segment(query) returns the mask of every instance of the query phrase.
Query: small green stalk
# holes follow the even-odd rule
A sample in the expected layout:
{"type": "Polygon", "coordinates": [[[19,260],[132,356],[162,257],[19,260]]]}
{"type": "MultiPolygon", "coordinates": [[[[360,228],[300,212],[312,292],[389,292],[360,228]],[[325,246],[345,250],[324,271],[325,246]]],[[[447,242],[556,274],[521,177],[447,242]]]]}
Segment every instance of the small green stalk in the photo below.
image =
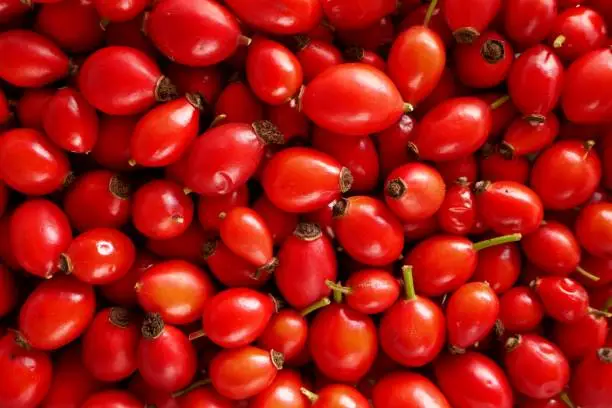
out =
{"type": "Polygon", "coordinates": [[[507,243],[516,242],[521,240],[523,234],[517,233],[513,234],[507,235],[497,237],[490,239],[478,242],[473,244],[474,251],[479,251],[490,247],[507,243]]]}

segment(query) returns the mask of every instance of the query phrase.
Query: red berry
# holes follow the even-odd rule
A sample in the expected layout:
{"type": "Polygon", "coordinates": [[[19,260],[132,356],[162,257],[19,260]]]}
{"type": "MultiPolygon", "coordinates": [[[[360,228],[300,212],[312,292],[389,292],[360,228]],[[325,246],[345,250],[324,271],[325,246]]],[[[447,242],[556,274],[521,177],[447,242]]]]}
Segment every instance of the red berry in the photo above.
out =
{"type": "Polygon", "coordinates": [[[572,402],[580,406],[592,408],[604,408],[609,402],[612,395],[609,382],[612,377],[612,349],[608,348],[600,348],[598,351],[589,353],[574,369],[570,386],[570,394],[572,402]]]}
{"type": "Polygon", "coordinates": [[[406,372],[395,372],[385,376],[376,383],[372,390],[372,399],[374,408],[400,408],[408,406],[413,406],[417,407],[424,404],[433,408],[450,408],[451,406],[442,392],[428,379],[418,374],[406,372]]]}
{"type": "Polygon", "coordinates": [[[119,308],[107,308],[98,312],[83,337],[82,346],[82,354],[83,364],[95,378],[102,381],[113,382],[122,380],[132,375],[137,370],[137,358],[136,353],[140,336],[139,329],[127,310],[119,308]]]}
{"type": "Polygon", "coordinates": [[[590,254],[599,257],[609,258],[612,257],[612,203],[598,203],[589,205],[581,210],[575,225],[576,235],[582,247],[587,250],[590,254]]]}
{"type": "Polygon", "coordinates": [[[512,333],[519,333],[530,332],[536,329],[544,317],[544,309],[537,296],[532,290],[526,287],[518,286],[510,289],[500,297],[500,306],[499,317],[504,329],[512,333]]]}
{"type": "Polygon", "coordinates": [[[531,398],[542,399],[553,397],[561,392],[569,382],[570,372],[568,361],[556,345],[542,337],[532,334],[510,336],[506,343],[506,351],[504,359],[507,374],[515,389],[531,398]]]}
{"type": "Polygon", "coordinates": [[[43,282],[37,286],[35,290],[31,292],[21,308],[19,315],[19,329],[25,340],[30,346],[42,350],[56,350],[77,339],[87,328],[95,315],[96,301],[93,288],[89,285],[69,276],[57,276],[52,279],[43,282]]]}
{"type": "Polygon", "coordinates": [[[456,73],[461,82],[466,85],[475,88],[490,88],[498,85],[505,80],[508,74],[514,58],[514,52],[511,46],[507,40],[496,32],[490,31],[480,36],[471,44],[460,44],[456,47],[454,56],[456,73]]]}

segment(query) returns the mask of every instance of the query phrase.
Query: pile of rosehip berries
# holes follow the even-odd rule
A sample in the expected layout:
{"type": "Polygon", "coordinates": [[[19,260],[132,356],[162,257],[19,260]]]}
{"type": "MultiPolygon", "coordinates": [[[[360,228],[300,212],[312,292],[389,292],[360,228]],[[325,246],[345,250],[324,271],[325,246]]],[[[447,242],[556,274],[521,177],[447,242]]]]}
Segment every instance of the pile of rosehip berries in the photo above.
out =
{"type": "Polygon", "coordinates": [[[612,408],[612,203],[612,37],[612,0],[0,0],[0,408],[612,408]]]}

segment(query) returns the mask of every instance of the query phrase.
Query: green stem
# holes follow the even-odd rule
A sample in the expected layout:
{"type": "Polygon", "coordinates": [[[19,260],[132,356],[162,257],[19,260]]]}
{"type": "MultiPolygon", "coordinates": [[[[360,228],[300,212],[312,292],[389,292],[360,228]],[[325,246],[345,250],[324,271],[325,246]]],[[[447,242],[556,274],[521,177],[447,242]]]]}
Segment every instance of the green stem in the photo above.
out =
{"type": "Polygon", "coordinates": [[[523,234],[517,233],[513,234],[507,235],[497,237],[490,239],[478,242],[473,244],[474,251],[479,251],[490,247],[507,243],[516,242],[521,240],[523,234]]]}
{"type": "MultiPolygon", "coordinates": [[[[343,299],[343,295],[342,291],[337,290],[333,290],[333,300],[337,303],[342,303],[343,299]]],[[[339,282],[336,284],[340,286],[340,283],[339,282]]]]}
{"type": "Polygon", "coordinates": [[[326,280],[325,283],[329,288],[335,291],[339,291],[343,294],[344,294],[348,295],[352,293],[352,288],[343,286],[339,283],[336,283],[330,280],[326,280]]]}
{"type": "Polygon", "coordinates": [[[404,285],[406,300],[411,300],[416,298],[415,287],[414,289],[413,272],[413,267],[408,265],[402,267],[402,273],[404,280],[404,285]]]}
{"type": "Polygon", "coordinates": [[[199,330],[189,334],[188,337],[189,341],[193,341],[195,340],[206,336],[205,332],[203,330],[199,330]]]}
{"type": "Polygon", "coordinates": [[[606,309],[602,310],[595,309],[593,308],[589,308],[589,313],[592,315],[597,317],[610,318],[612,317],[612,313],[608,312],[606,309]]]}
{"type": "Polygon", "coordinates": [[[331,304],[331,302],[329,298],[325,297],[314,303],[308,306],[299,313],[303,316],[305,316],[319,309],[329,305],[331,304]]]}
{"type": "Polygon", "coordinates": [[[510,96],[506,95],[503,96],[493,102],[490,106],[491,109],[494,110],[500,107],[504,104],[509,100],[510,100],[510,96]]]}
{"type": "Polygon", "coordinates": [[[429,24],[435,10],[437,6],[438,0],[432,0],[427,10],[424,21],[423,25],[427,28],[429,24]]]}
{"type": "Polygon", "coordinates": [[[609,312],[612,307],[612,297],[609,297],[604,304],[603,310],[607,312],[609,312]]]}
{"type": "Polygon", "coordinates": [[[581,267],[579,266],[577,266],[576,271],[577,272],[584,277],[596,282],[597,281],[601,280],[600,279],[599,277],[590,273],[581,267]]]}

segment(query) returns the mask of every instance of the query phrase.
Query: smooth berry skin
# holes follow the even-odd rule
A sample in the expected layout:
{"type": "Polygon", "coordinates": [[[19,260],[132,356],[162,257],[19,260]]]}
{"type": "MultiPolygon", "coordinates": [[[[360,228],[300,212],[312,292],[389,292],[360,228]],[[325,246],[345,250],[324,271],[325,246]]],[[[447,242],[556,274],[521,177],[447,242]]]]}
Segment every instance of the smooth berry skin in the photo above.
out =
{"type": "Polygon", "coordinates": [[[30,6],[19,1],[11,0],[4,0],[2,3],[2,8],[0,12],[0,24],[4,25],[10,23],[14,21],[20,21],[18,20],[29,11],[31,10],[30,6]]]}
{"type": "Polygon", "coordinates": [[[143,31],[142,29],[144,22],[144,12],[143,14],[129,21],[118,23],[120,22],[111,23],[106,26],[106,41],[109,46],[124,46],[137,49],[154,58],[159,57],[159,52],[152,43],[143,31]]]}
{"type": "Polygon", "coordinates": [[[505,80],[508,74],[512,63],[514,59],[514,52],[510,43],[503,37],[499,34],[493,31],[489,31],[478,37],[472,44],[461,44],[457,45],[454,55],[456,74],[460,81],[467,86],[474,88],[491,88],[496,86],[505,80]]]}
{"type": "Polygon", "coordinates": [[[414,136],[416,129],[416,122],[414,118],[406,114],[401,116],[397,122],[375,136],[375,139],[378,150],[380,166],[380,174],[385,177],[393,170],[410,161],[409,151],[405,148],[407,144],[414,136]]]}
{"type": "Polygon", "coordinates": [[[345,305],[333,304],[320,310],[310,324],[308,342],[311,355],[318,369],[326,376],[336,381],[345,382],[356,382],[368,372],[376,357],[378,350],[378,338],[375,325],[369,316],[353,310],[345,305]]]}
{"type": "Polygon", "coordinates": [[[134,168],[128,163],[131,158],[130,145],[131,137],[139,117],[135,116],[109,116],[105,115],[100,117],[99,125],[98,140],[91,153],[92,158],[99,164],[105,168],[116,171],[129,171],[134,168]]]}
{"type": "Polygon", "coordinates": [[[359,4],[355,4],[347,0],[322,0],[321,5],[326,17],[333,26],[342,29],[355,29],[364,28],[369,26],[385,16],[395,11],[397,6],[392,0],[369,0],[359,4]]]}
{"type": "Polygon", "coordinates": [[[484,144],[488,137],[492,124],[491,110],[488,104],[478,98],[470,97],[461,97],[447,100],[441,103],[425,114],[417,129],[416,136],[412,141],[415,151],[421,160],[442,161],[456,160],[475,152],[484,144]]]}
{"type": "Polygon", "coordinates": [[[426,27],[420,25],[409,28],[398,35],[392,46],[387,60],[389,77],[393,80],[405,101],[413,106],[417,106],[426,97],[431,93],[441,78],[446,61],[446,54],[444,44],[438,34],[426,27]]]}
{"type": "Polygon", "coordinates": [[[202,230],[199,225],[192,223],[184,232],[176,237],[167,239],[148,239],[146,243],[147,249],[156,255],[163,258],[172,258],[185,260],[195,264],[203,264],[202,251],[202,247],[210,238],[210,234],[202,230]]]}
{"type": "Polygon", "coordinates": [[[98,118],[95,110],[77,90],[67,87],[57,91],[47,104],[43,116],[43,128],[50,139],[57,145],[63,149],[75,153],[89,153],[93,148],[97,140],[98,134],[98,118]]]}
{"type": "Polygon", "coordinates": [[[247,85],[239,81],[235,82],[231,82],[221,91],[214,108],[215,116],[225,115],[224,123],[236,122],[249,124],[264,118],[263,108],[262,104],[256,97],[247,85]]]}
{"type": "Polygon", "coordinates": [[[420,242],[410,250],[404,261],[404,265],[411,265],[414,270],[414,282],[417,293],[431,297],[440,296],[448,292],[453,292],[470,279],[475,270],[477,262],[477,251],[474,250],[472,242],[463,237],[450,235],[435,235],[420,242]]]}
{"type": "Polygon", "coordinates": [[[264,266],[273,261],[273,244],[272,237],[263,219],[257,212],[250,208],[246,207],[236,207],[227,213],[220,226],[220,236],[224,243],[235,253],[258,267],[264,266]]]}
{"type": "Polygon", "coordinates": [[[215,293],[214,284],[205,272],[194,264],[181,260],[169,260],[155,264],[142,273],[134,287],[139,305],[146,311],[150,313],[159,313],[164,321],[173,324],[185,324],[192,323],[199,319],[206,303],[215,293]]]}
{"type": "Polygon", "coordinates": [[[586,289],[571,278],[552,277],[541,277],[536,280],[534,284],[534,289],[544,307],[546,314],[558,321],[562,323],[572,323],[580,320],[587,315],[589,308],[589,297],[586,289]]]}
{"type": "Polygon", "coordinates": [[[328,68],[342,63],[344,59],[342,53],[332,44],[323,40],[315,39],[309,37],[297,36],[298,50],[296,54],[303,71],[304,83],[306,84],[313,80],[316,76],[324,71],[328,68]]]}
{"type": "Polygon", "coordinates": [[[0,403],[3,407],[12,408],[33,408],[38,407],[50,388],[53,374],[52,364],[48,354],[37,350],[31,350],[19,344],[17,334],[10,332],[0,337],[0,371],[5,379],[0,387],[0,403]]]}
{"type": "Polygon", "coordinates": [[[514,105],[529,119],[540,121],[553,110],[560,98],[565,78],[563,65],[552,49],[544,45],[537,45],[522,53],[511,67],[507,81],[509,94],[514,105]]]}
{"type": "Polygon", "coordinates": [[[544,123],[532,123],[522,118],[518,117],[513,120],[505,132],[503,137],[503,141],[500,149],[504,156],[522,156],[535,153],[549,146],[559,136],[560,128],[560,124],[554,112],[544,116],[544,123]]]}
{"type": "Polygon", "coordinates": [[[456,40],[461,43],[470,43],[485,30],[485,29],[494,19],[501,7],[501,0],[471,0],[467,2],[459,0],[451,0],[442,2],[441,8],[449,28],[452,30],[456,40]]]}
{"type": "Polygon", "coordinates": [[[190,197],[184,194],[183,189],[175,183],[167,180],[154,180],[140,187],[133,196],[132,221],[135,227],[144,235],[150,238],[161,239],[173,238],[183,233],[193,221],[194,205],[190,197]]]}
{"type": "Polygon", "coordinates": [[[214,196],[200,196],[198,206],[198,219],[202,227],[207,231],[218,231],[220,226],[223,221],[222,217],[235,207],[244,207],[248,206],[249,198],[249,192],[247,186],[246,185],[233,192],[226,195],[214,196]]]}
{"type": "Polygon", "coordinates": [[[283,309],[272,315],[267,325],[257,340],[257,345],[262,348],[268,350],[275,350],[282,353],[286,361],[290,364],[300,356],[307,349],[308,323],[302,314],[292,309],[283,309]]]}
{"type": "Polygon", "coordinates": [[[548,41],[552,45],[556,52],[562,59],[571,61],[576,59],[590,51],[604,47],[606,43],[608,31],[603,17],[593,9],[586,7],[567,8],[556,17],[551,31],[548,36],[548,41]]]}
{"type": "Polygon", "coordinates": [[[116,408],[140,408],[143,403],[130,393],[126,391],[116,390],[111,389],[109,390],[101,391],[92,395],[83,403],[82,408],[105,408],[109,407],[116,408]]]}
{"type": "Polygon", "coordinates": [[[342,247],[352,258],[365,265],[382,266],[392,263],[400,257],[404,243],[404,237],[402,225],[396,217],[385,205],[382,201],[366,196],[354,196],[347,199],[343,199],[334,205],[339,209],[338,214],[334,214],[333,226],[338,242],[342,247]],[[341,206],[345,210],[340,210],[341,206]]]}
{"type": "Polygon", "coordinates": [[[560,223],[553,221],[547,221],[546,224],[541,225],[536,231],[523,237],[521,241],[521,246],[524,253],[530,262],[542,270],[552,275],[567,276],[576,271],[581,259],[581,250],[578,242],[570,229],[560,223]]]}
{"type": "Polygon", "coordinates": [[[385,201],[388,207],[404,222],[412,222],[426,219],[434,215],[440,208],[445,198],[445,194],[446,190],[444,180],[438,171],[434,167],[419,163],[409,163],[397,168],[388,175],[385,185],[385,201]]]}
{"type": "Polygon", "coordinates": [[[514,398],[512,389],[504,371],[491,359],[482,354],[474,352],[457,355],[447,354],[439,358],[434,364],[434,373],[438,385],[453,408],[492,407],[509,408],[514,406],[514,398]]]}
{"type": "MultiPolygon", "coordinates": [[[[250,400],[248,408],[306,408],[311,406],[310,402],[300,391],[304,384],[299,373],[291,370],[281,370],[277,375],[273,383],[266,389],[250,400]]],[[[218,407],[214,406],[214,408],[230,408],[230,404],[226,407],[218,407]]]]}
{"type": "Polygon", "coordinates": [[[138,370],[146,382],[156,389],[169,392],[174,392],[186,387],[190,384],[197,370],[197,359],[194,347],[183,332],[177,328],[163,323],[158,316],[153,318],[160,324],[153,327],[153,331],[146,329],[147,321],[152,318],[149,314],[142,329],[143,335],[140,340],[137,350],[138,370]]]}
{"type": "Polygon", "coordinates": [[[248,82],[255,95],[266,104],[279,105],[286,102],[294,96],[302,84],[303,80],[302,68],[298,59],[290,50],[278,42],[257,36],[249,46],[246,61],[246,73],[248,82]]]}
{"type": "Polygon", "coordinates": [[[479,164],[479,169],[481,177],[486,180],[493,181],[513,181],[522,184],[526,184],[529,178],[530,164],[527,158],[523,156],[516,156],[509,158],[503,157],[505,156],[498,152],[493,152],[492,154],[482,157],[479,164]]]}
{"type": "Polygon", "coordinates": [[[547,37],[552,30],[557,13],[557,0],[509,0],[505,2],[503,13],[503,19],[504,31],[510,40],[517,44],[522,49],[533,46],[542,41],[547,37]]]}
{"type": "Polygon", "coordinates": [[[13,213],[11,217],[9,231],[11,248],[16,260],[23,269],[32,274],[40,277],[49,278],[57,271],[60,256],[68,247],[72,239],[72,234],[68,220],[66,216],[59,207],[49,201],[40,199],[27,201],[20,205],[13,213]]]}
{"type": "Polygon", "coordinates": [[[282,35],[303,34],[315,28],[319,23],[323,16],[323,12],[320,2],[316,0],[289,0],[265,2],[255,5],[247,0],[229,0],[226,3],[241,21],[258,30],[277,35],[282,35]]]}
{"type": "Polygon", "coordinates": [[[31,129],[19,128],[6,131],[0,140],[0,160],[3,164],[0,168],[0,176],[5,184],[16,191],[32,196],[47,195],[61,188],[70,172],[70,164],[64,152],[51,143],[41,132],[31,129]]]}
{"type": "Polygon", "coordinates": [[[113,382],[120,381],[132,375],[137,370],[137,359],[136,352],[140,338],[139,328],[126,310],[117,308],[106,308],[97,313],[83,337],[82,344],[82,356],[83,364],[92,375],[100,381],[113,382]]]}
{"type": "MultiPolygon", "coordinates": [[[[440,7],[438,6],[433,11],[427,26],[439,36],[447,49],[451,47],[454,41],[451,31],[447,25],[440,7]]],[[[416,7],[408,12],[397,28],[401,32],[402,32],[411,27],[423,25],[430,5],[426,3],[417,3],[416,7]]],[[[402,4],[406,4],[404,1],[402,4]]]]}
{"type": "Polygon", "coordinates": [[[298,215],[283,211],[272,204],[264,194],[258,200],[256,200],[252,207],[263,219],[269,230],[275,245],[279,245],[281,243],[292,234],[298,224],[298,215]]]}
{"type": "Polygon", "coordinates": [[[470,232],[474,225],[475,221],[475,202],[474,195],[469,185],[463,179],[458,181],[448,188],[436,216],[440,228],[445,232],[451,234],[464,235],[470,232]]]}
{"type": "Polygon", "coordinates": [[[510,289],[500,297],[500,303],[499,318],[505,330],[511,333],[524,333],[533,331],[539,326],[544,316],[544,309],[537,295],[529,288],[521,286],[517,286],[510,289]]]}
{"type": "Polygon", "coordinates": [[[213,276],[223,284],[228,287],[243,287],[258,288],[264,285],[271,275],[265,274],[256,279],[257,268],[256,266],[232,252],[221,240],[213,240],[206,243],[203,251],[203,255],[206,263],[213,276]]]}
{"type": "Polygon", "coordinates": [[[564,408],[568,405],[558,397],[554,397],[549,399],[526,399],[522,400],[519,406],[521,408],[564,408]]]}
{"type": "Polygon", "coordinates": [[[16,281],[12,272],[6,267],[0,264],[0,317],[4,317],[13,310],[18,300],[18,293],[19,293],[16,281]]]}
{"type": "Polygon", "coordinates": [[[359,312],[366,314],[378,314],[383,312],[390,308],[397,300],[400,294],[400,285],[397,279],[393,275],[386,271],[381,269],[365,269],[354,273],[353,272],[344,285],[350,289],[350,293],[346,295],[345,300],[350,307],[359,312]]]}
{"type": "Polygon", "coordinates": [[[597,188],[602,178],[602,167],[598,154],[588,145],[583,142],[575,140],[568,140],[556,143],[537,157],[532,169],[530,184],[541,199],[546,209],[563,210],[574,208],[587,201],[593,194],[597,188]],[[563,176],[558,173],[562,168],[563,176]]]}
{"type": "Polygon", "coordinates": [[[544,338],[534,334],[524,334],[511,337],[506,344],[506,351],[504,359],[507,374],[514,388],[528,397],[539,399],[550,398],[562,392],[569,381],[570,375],[569,363],[557,346],[544,338]]]}
{"type": "Polygon", "coordinates": [[[197,94],[203,98],[203,103],[206,108],[210,108],[215,104],[224,85],[222,75],[218,66],[202,67],[189,67],[176,63],[172,63],[164,70],[172,82],[177,88],[179,94],[197,94]]]}
{"type": "Polygon", "coordinates": [[[98,50],[87,57],[78,74],[78,87],[85,98],[93,107],[109,115],[131,115],[143,112],[152,107],[157,100],[164,100],[165,96],[158,92],[158,86],[162,76],[159,68],[151,57],[136,49],[123,46],[109,46],[98,50]]]}
{"type": "Polygon", "coordinates": [[[91,2],[76,0],[69,0],[60,2],[42,5],[39,12],[36,16],[35,27],[36,31],[55,42],[61,48],[71,53],[82,53],[89,52],[100,46],[104,39],[104,32],[100,24],[100,18],[91,2]],[[69,25],[71,29],[67,31],[66,26],[69,25]]]}
{"type": "Polygon", "coordinates": [[[385,376],[376,383],[372,390],[372,399],[374,408],[399,408],[409,406],[417,407],[446,408],[450,408],[449,403],[444,395],[436,385],[426,378],[418,374],[406,372],[394,372],[385,376]]]}
{"type": "Polygon", "coordinates": [[[612,58],[612,50],[605,48],[589,52],[573,62],[567,70],[561,103],[565,116],[574,123],[583,124],[595,124],[606,123],[612,114],[612,103],[607,96],[612,92],[611,80],[612,76],[611,62],[612,58]]]}
{"type": "Polygon", "coordinates": [[[95,314],[96,302],[93,288],[89,285],[69,276],[58,276],[43,282],[28,296],[20,311],[19,318],[19,329],[26,340],[32,347],[41,350],[56,350],[68,344],[78,338],[85,330],[91,322],[95,314]]]}
{"type": "Polygon", "coordinates": [[[316,224],[306,223],[300,223],[296,228],[291,236],[287,237],[278,251],[279,265],[274,273],[276,285],[283,297],[290,305],[299,310],[304,309],[320,299],[327,296],[331,293],[330,288],[324,283],[328,280],[334,282],[337,278],[338,268],[334,246],[328,236],[322,233],[321,229],[316,224]]]}
{"type": "Polygon", "coordinates": [[[373,190],[378,184],[380,163],[379,156],[375,144],[369,136],[356,137],[350,136],[338,135],[320,128],[316,128],[313,133],[312,138],[312,146],[318,150],[328,154],[337,160],[350,171],[353,178],[353,182],[351,187],[351,191],[365,193],[373,190]]]}
{"type": "Polygon", "coordinates": [[[61,262],[66,263],[61,267],[68,273],[72,274],[81,281],[91,284],[105,284],[113,282],[127,274],[133,265],[136,257],[136,250],[133,242],[129,237],[116,229],[104,228],[96,228],[83,233],[75,237],[66,251],[62,256],[61,262]]]}
{"type": "Polygon", "coordinates": [[[0,34],[0,52],[3,56],[3,63],[0,69],[0,78],[17,87],[36,88],[42,87],[63,78],[69,74],[70,64],[68,57],[51,41],[45,37],[32,31],[20,30],[9,30],[0,34]]]}
{"type": "Polygon", "coordinates": [[[99,16],[106,21],[115,22],[126,22],[136,18],[140,14],[142,13],[149,4],[149,0],[130,0],[126,1],[122,0],[94,0],[93,4],[99,16]]]}
{"type": "Polygon", "coordinates": [[[607,319],[594,313],[590,313],[581,319],[572,323],[555,323],[551,337],[567,358],[571,361],[576,361],[581,359],[605,345],[608,332],[608,326],[607,319]]]}
{"type": "Polygon", "coordinates": [[[436,168],[443,178],[447,186],[447,187],[452,185],[463,179],[469,183],[476,181],[479,170],[475,155],[469,155],[459,159],[448,161],[435,163],[436,168]]]}
{"type": "Polygon", "coordinates": [[[316,399],[310,403],[312,403],[311,408],[366,408],[370,407],[368,400],[358,391],[353,387],[342,384],[329,384],[320,389],[316,395],[316,399]]]}
{"type": "Polygon", "coordinates": [[[239,348],[221,350],[212,360],[208,371],[214,388],[222,395],[233,400],[241,400],[253,397],[260,393],[271,385],[276,377],[278,372],[282,365],[275,353],[251,346],[247,346],[239,348]]]}
{"type": "Polygon", "coordinates": [[[241,187],[254,175],[264,156],[266,143],[255,126],[265,122],[256,122],[252,125],[244,123],[229,123],[210,129],[200,136],[190,148],[190,152],[188,158],[185,183],[188,187],[201,194],[213,196],[229,194],[241,187]]]}
{"type": "Polygon", "coordinates": [[[427,298],[417,296],[412,299],[401,299],[393,306],[385,312],[379,326],[379,334],[381,349],[396,362],[406,367],[421,367],[433,361],[440,353],[445,343],[446,335],[445,317],[439,306],[427,298]]]}
{"type": "Polygon", "coordinates": [[[608,203],[596,203],[588,206],[582,209],[576,221],[575,230],[578,240],[583,248],[592,255],[597,257],[608,258],[612,257],[612,204],[608,203]]]}
{"type": "Polygon", "coordinates": [[[598,408],[604,408],[612,396],[608,383],[612,375],[612,366],[610,362],[610,354],[612,351],[610,348],[600,348],[595,352],[589,353],[574,369],[572,373],[572,380],[570,386],[570,394],[572,402],[580,406],[598,408]]]}
{"type": "Polygon", "coordinates": [[[128,390],[146,404],[152,404],[157,407],[170,408],[179,408],[180,406],[176,398],[173,398],[171,392],[160,390],[152,386],[145,382],[141,375],[137,373],[133,376],[128,385],[128,390]]]}
{"type": "Polygon", "coordinates": [[[204,306],[202,318],[202,326],[205,335],[216,344],[224,348],[236,348],[246,346],[254,341],[262,334],[276,309],[275,302],[271,296],[246,288],[231,288],[220,292],[209,300],[204,306]]]}
{"type": "Polygon", "coordinates": [[[450,296],[445,310],[448,333],[448,342],[453,346],[462,349],[469,347],[482,340],[488,335],[495,325],[499,312],[499,300],[493,289],[487,283],[473,282],[462,286],[450,296]]]}
{"type": "Polygon", "coordinates": [[[85,231],[97,228],[119,228],[129,222],[131,202],[129,198],[129,185],[116,174],[107,170],[95,170],[79,176],[64,195],[63,208],[73,227],[80,231],[85,231]]]}
{"type": "Polygon", "coordinates": [[[529,188],[516,182],[506,181],[499,181],[491,183],[484,191],[476,194],[476,199],[478,211],[485,224],[498,234],[508,234],[515,233],[528,234],[535,231],[540,225],[543,219],[543,205],[541,200],[537,194],[529,188]]]}
{"type": "MultiPolygon", "coordinates": [[[[178,407],[199,407],[222,408],[234,408],[233,401],[232,401],[222,396],[211,386],[207,386],[205,387],[199,387],[189,391],[189,392],[177,398],[169,397],[170,402],[167,404],[174,404],[178,407]]],[[[174,406],[167,408],[173,408],[174,406]]]]}
{"type": "Polygon", "coordinates": [[[379,132],[387,128],[397,121],[403,113],[404,103],[398,90],[389,77],[381,71],[366,64],[358,63],[349,63],[337,65],[328,69],[319,75],[306,86],[302,100],[302,108],[307,117],[318,126],[336,133],[351,135],[363,135],[379,132]]]}
{"type": "Polygon", "coordinates": [[[131,158],[135,163],[145,167],[163,167],[178,161],[198,135],[200,111],[202,107],[202,100],[197,96],[189,94],[184,97],[176,100],[167,102],[154,108],[145,114],[137,123],[130,141],[131,158]]]}
{"type": "Polygon", "coordinates": [[[350,189],[352,182],[350,172],[332,157],[326,154],[310,148],[292,147],[281,151],[273,156],[265,166],[261,180],[266,196],[275,206],[282,210],[293,213],[302,213],[314,211],[324,207],[332,201],[339,198],[341,193],[346,192],[350,189]]]}
{"type": "Polygon", "coordinates": [[[137,294],[134,287],[142,275],[157,262],[155,257],[145,251],[141,251],[136,254],[136,258],[130,270],[122,277],[108,284],[100,286],[100,290],[104,297],[110,301],[114,305],[130,308],[138,304],[137,294]]]}
{"type": "Polygon", "coordinates": [[[231,56],[237,49],[241,36],[239,23],[233,15],[223,6],[213,1],[174,0],[162,3],[155,4],[146,21],[146,33],[159,50],[173,61],[188,66],[209,66],[220,62],[231,56]]]}
{"type": "Polygon", "coordinates": [[[63,351],[56,360],[53,369],[53,376],[49,390],[46,394],[45,398],[40,406],[42,408],[49,408],[68,407],[72,408],[81,407],[82,405],[89,396],[101,388],[102,383],[94,378],[84,365],[81,356],[81,346],[72,346],[63,351]]]}

